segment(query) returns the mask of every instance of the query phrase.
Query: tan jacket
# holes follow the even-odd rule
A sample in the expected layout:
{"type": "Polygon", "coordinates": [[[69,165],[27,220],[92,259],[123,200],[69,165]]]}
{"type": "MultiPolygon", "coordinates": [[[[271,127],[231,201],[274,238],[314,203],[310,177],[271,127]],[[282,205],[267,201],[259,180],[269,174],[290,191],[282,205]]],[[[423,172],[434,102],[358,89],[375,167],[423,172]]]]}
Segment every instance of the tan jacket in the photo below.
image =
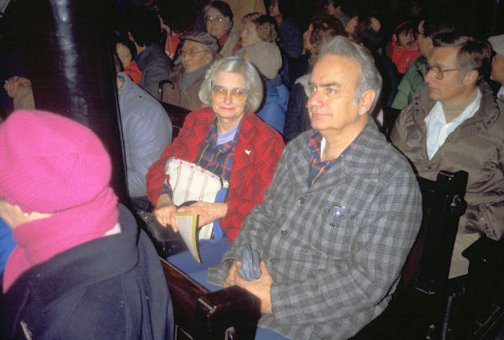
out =
{"type": "Polygon", "coordinates": [[[478,232],[492,239],[501,239],[504,231],[504,101],[497,102],[490,88],[485,82],[480,87],[482,94],[480,107],[474,116],[465,121],[451,133],[432,159],[428,159],[426,147],[426,125],[424,120],[435,104],[428,96],[428,89],[423,89],[413,98],[413,102],[400,113],[392,132],[391,139],[395,146],[406,155],[415,167],[419,175],[428,179],[435,180],[439,171],[444,170],[451,171],[466,170],[469,175],[466,196],[468,208],[465,214],[460,221],[460,226],[466,232],[478,232]]]}

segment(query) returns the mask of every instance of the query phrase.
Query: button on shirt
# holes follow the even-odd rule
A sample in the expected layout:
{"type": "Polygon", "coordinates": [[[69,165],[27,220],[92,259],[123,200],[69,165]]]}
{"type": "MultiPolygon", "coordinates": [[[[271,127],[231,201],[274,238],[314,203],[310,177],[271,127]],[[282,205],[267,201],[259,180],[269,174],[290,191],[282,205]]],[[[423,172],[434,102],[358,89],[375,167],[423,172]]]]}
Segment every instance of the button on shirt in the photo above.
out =
{"type": "Polygon", "coordinates": [[[424,120],[427,128],[427,152],[429,159],[432,159],[438,150],[444,143],[448,136],[460,125],[466,120],[472,117],[476,112],[479,109],[482,96],[480,89],[476,89],[477,92],[476,97],[465,109],[462,113],[449,123],[446,122],[444,111],[441,103],[436,101],[436,103],[431,111],[424,120]]]}

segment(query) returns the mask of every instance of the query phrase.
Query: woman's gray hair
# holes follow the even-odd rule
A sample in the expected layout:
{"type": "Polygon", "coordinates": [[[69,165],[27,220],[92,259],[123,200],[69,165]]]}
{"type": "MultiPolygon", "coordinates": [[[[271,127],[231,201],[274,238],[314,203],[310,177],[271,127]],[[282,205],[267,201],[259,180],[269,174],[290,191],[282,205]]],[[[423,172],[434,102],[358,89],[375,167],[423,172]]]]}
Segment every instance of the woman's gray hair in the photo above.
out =
{"type": "Polygon", "coordinates": [[[239,57],[231,56],[215,61],[207,72],[198,94],[201,101],[205,106],[212,106],[212,88],[213,82],[219,72],[228,72],[241,74],[244,78],[248,92],[245,107],[245,112],[255,112],[261,105],[263,98],[264,88],[259,74],[253,65],[239,57]]]}
{"type": "Polygon", "coordinates": [[[358,63],[361,67],[361,74],[357,82],[355,94],[355,102],[357,103],[364,92],[368,90],[373,90],[376,94],[375,98],[369,112],[372,112],[378,103],[382,87],[382,78],[377,68],[376,68],[374,59],[369,50],[363,46],[353,42],[347,38],[342,36],[337,36],[322,44],[318,58],[319,59],[326,55],[335,55],[350,58],[358,63]]]}

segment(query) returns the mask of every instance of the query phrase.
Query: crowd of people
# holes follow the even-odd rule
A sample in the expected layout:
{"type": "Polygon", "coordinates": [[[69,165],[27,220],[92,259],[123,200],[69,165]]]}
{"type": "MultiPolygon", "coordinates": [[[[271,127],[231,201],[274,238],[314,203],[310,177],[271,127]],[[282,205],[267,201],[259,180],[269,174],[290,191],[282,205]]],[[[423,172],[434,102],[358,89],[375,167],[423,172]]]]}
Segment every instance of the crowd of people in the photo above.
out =
{"type": "Polygon", "coordinates": [[[504,33],[474,37],[465,20],[442,8],[432,11],[417,2],[391,19],[372,9],[360,9],[338,0],[319,1],[312,16],[302,21],[290,0],[191,1],[179,11],[169,0],[156,0],[134,5],[124,1],[111,47],[116,69],[115,81],[131,211],[119,203],[110,185],[110,158],[98,137],[87,127],[37,106],[29,70],[5,75],[4,95],[10,102],[0,121],[0,271],[2,275],[0,337],[8,339],[28,335],[37,338],[120,338],[171,339],[174,334],[171,300],[152,241],[137,224],[131,213],[151,211],[159,226],[177,234],[177,213],[198,214],[200,263],[196,263],[188,250],[169,255],[167,260],[212,290],[237,285],[259,298],[262,314],[255,339],[279,339],[350,338],[384,311],[391,299],[422,220],[422,200],[415,176],[435,180],[439,172],[465,170],[469,175],[466,191],[467,210],[461,217],[453,252],[449,279],[463,279],[470,265],[462,252],[481,237],[500,241],[504,232],[504,33]],[[260,256],[259,279],[248,280],[243,277],[242,249],[250,247],[260,256]],[[167,110],[174,106],[189,111],[175,139],[167,110]]]}

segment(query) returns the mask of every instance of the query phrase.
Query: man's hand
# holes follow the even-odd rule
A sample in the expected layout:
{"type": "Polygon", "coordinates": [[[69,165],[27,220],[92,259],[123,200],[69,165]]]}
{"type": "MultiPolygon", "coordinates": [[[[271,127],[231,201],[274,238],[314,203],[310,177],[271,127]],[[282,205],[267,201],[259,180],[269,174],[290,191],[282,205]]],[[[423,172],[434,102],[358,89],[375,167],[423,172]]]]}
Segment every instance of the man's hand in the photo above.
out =
{"type": "Polygon", "coordinates": [[[261,305],[261,313],[270,314],[272,313],[271,298],[271,288],[273,280],[271,275],[264,261],[260,262],[261,277],[257,280],[251,281],[247,281],[240,276],[238,270],[241,266],[240,261],[235,261],[231,266],[223,285],[225,287],[235,285],[245,289],[250,293],[259,298],[261,305]]]}
{"type": "Polygon", "coordinates": [[[180,207],[177,211],[181,213],[195,213],[199,215],[198,228],[204,226],[214,221],[215,220],[226,216],[227,212],[227,203],[213,203],[203,202],[199,201],[189,206],[180,207]]]}

